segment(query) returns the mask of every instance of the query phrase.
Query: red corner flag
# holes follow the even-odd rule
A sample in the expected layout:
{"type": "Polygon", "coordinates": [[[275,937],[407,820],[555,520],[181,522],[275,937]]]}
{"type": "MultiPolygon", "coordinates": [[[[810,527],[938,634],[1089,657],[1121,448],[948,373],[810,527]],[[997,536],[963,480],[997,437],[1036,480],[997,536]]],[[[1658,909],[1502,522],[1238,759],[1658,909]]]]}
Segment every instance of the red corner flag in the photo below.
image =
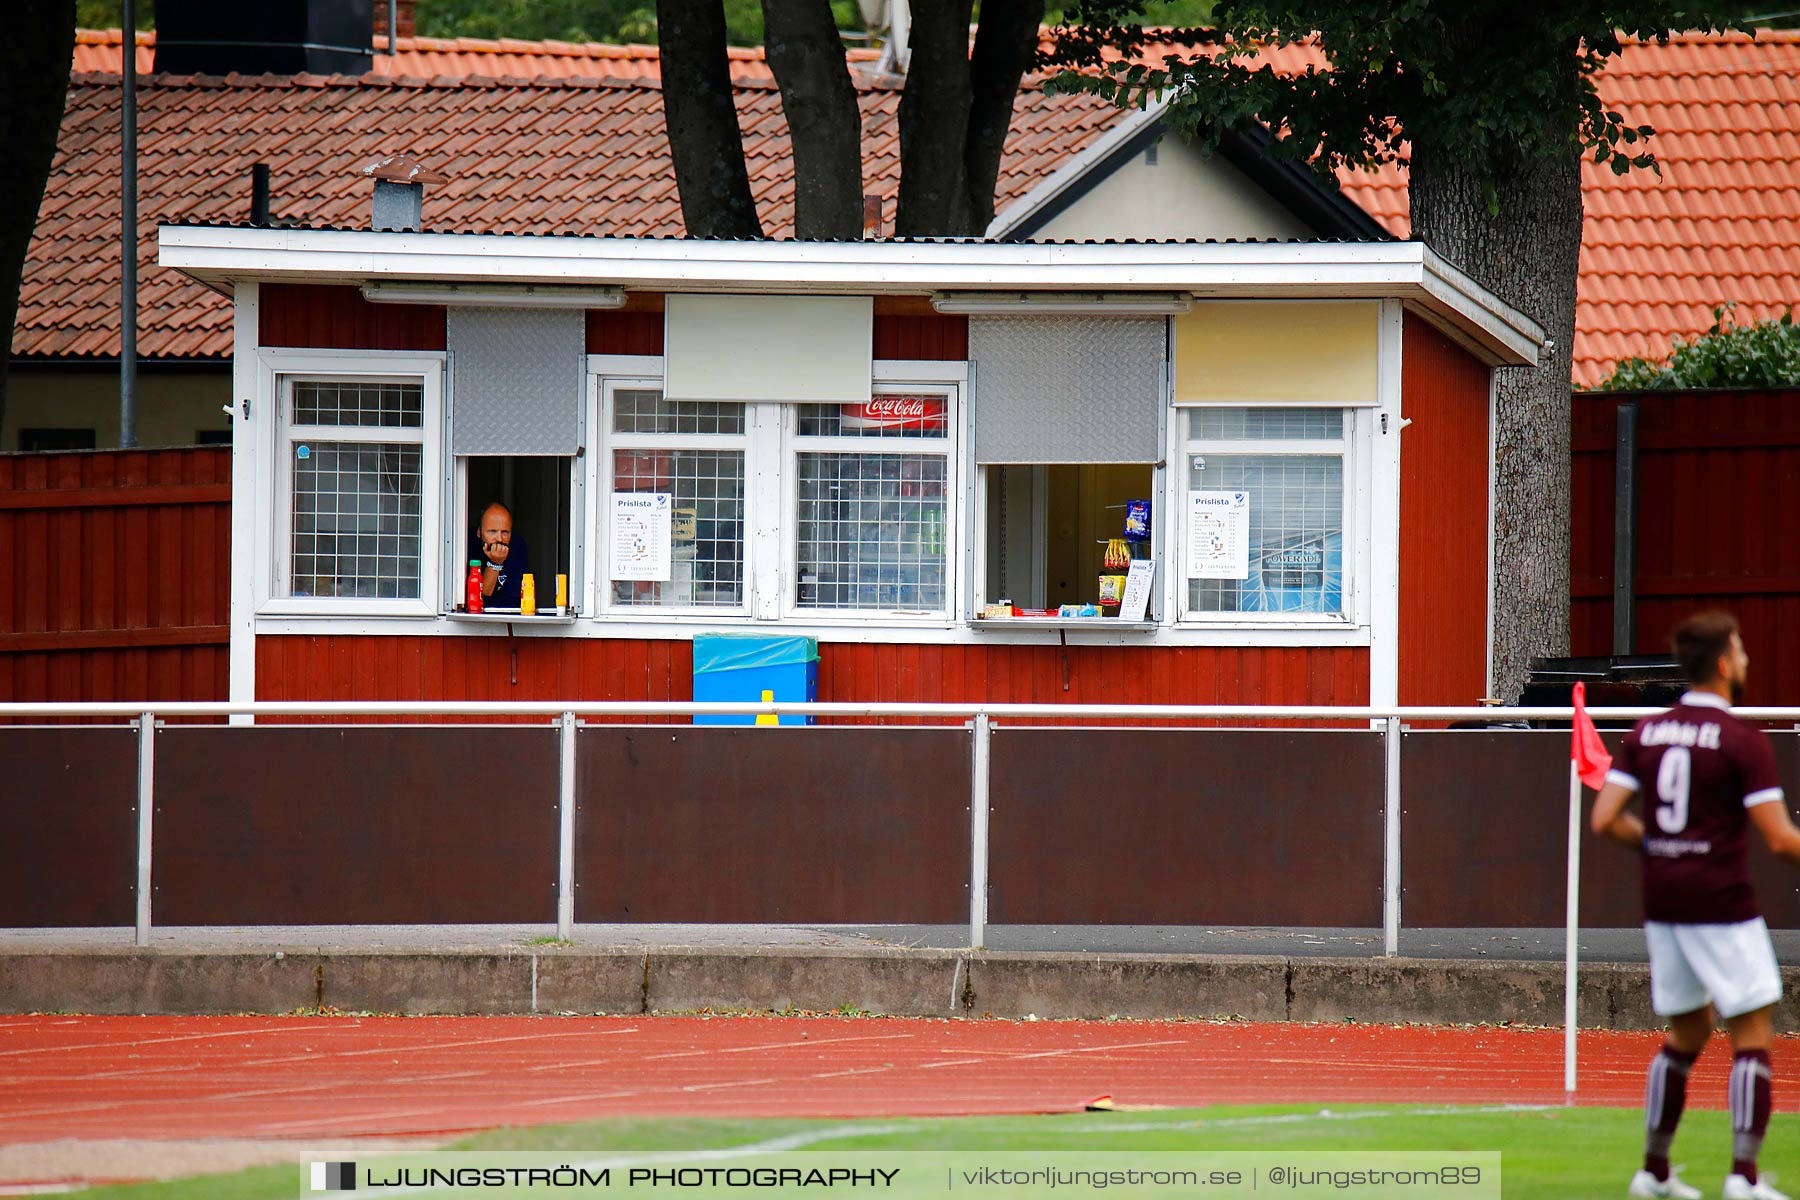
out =
{"type": "Polygon", "coordinates": [[[1581,782],[1597,792],[1602,788],[1613,759],[1605,748],[1586,708],[1585,684],[1577,681],[1573,690],[1574,718],[1572,732],[1572,759],[1581,782]]]}

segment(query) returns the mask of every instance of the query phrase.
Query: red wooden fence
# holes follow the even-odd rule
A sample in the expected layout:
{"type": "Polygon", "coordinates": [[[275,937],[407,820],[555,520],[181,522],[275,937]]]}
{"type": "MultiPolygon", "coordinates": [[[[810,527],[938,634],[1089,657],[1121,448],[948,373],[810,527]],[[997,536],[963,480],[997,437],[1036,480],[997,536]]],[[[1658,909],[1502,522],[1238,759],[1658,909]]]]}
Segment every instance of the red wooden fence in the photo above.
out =
{"type": "Polygon", "coordinates": [[[45,454],[0,454],[0,694],[0,701],[129,700],[221,700],[227,698],[230,516],[230,450],[221,446],[145,451],[93,451],[45,454]]]}
{"type": "Polygon", "coordinates": [[[1800,391],[1732,391],[1576,394],[1573,408],[1571,653],[1603,655],[1611,652],[1616,411],[1628,399],[1638,402],[1638,496],[1635,652],[1666,651],[1668,631],[1682,616],[1704,608],[1723,607],[1740,617],[1752,660],[1749,700],[1766,704],[1800,704],[1800,391]]]}

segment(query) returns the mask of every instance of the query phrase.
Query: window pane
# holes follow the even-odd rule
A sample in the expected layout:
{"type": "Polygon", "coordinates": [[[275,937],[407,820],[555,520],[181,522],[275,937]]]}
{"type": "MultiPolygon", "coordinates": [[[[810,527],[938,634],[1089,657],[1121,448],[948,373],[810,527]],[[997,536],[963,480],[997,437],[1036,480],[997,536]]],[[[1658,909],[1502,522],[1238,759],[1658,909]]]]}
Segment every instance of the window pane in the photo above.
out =
{"type": "Polygon", "coordinates": [[[656,606],[742,606],[744,602],[744,453],[740,450],[617,449],[613,455],[613,491],[673,493],[673,524],[671,578],[668,582],[612,580],[612,598],[616,604],[656,606]]]}
{"type": "Polygon", "coordinates": [[[866,404],[802,404],[799,413],[799,435],[804,436],[899,438],[944,438],[948,435],[947,400],[941,396],[878,395],[866,404]]]}
{"type": "Polygon", "coordinates": [[[420,597],[422,481],[419,445],[369,442],[304,442],[292,444],[293,468],[291,575],[293,595],[392,599],[420,597]]]}
{"type": "Polygon", "coordinates": [[[745,430],[745,409],[742,403],[674,401],[664,399],[660,392],[652,390],[616,391],[613,406],[613,431],[619,433],[708,434],[742,434],[745,430]]]}
{"type": "Polygon", "coordinates": [[[1203,612],[1262,612],[1340,614],[1343,610],[1343,458],[1336,455],[1206,455],[1190,457],[1189,489],[1249,493],[1249,577],[1244,580],[1190,579],[1188,585],[1189,610],[1203,612]]]}
{"type": "Polygon", "coordinates": [[[423,385],[415,382],[320,382],[298,381],[293,386],[293,424],[305,425],[408,428],[422,427],[423,385]]]}
{"type": "Polygon", "coordinates": [[[1188,409],[1189,439],[1197,440],[1340,440],[1343,434],[1345,412],[1341,409],[1281,407],[1208,407],[1188,409]]]}
{"type": "Polygon", "coordinates": [[[946,603],[946,459],[938,454],[799,454],[799,603],[808,607],[943,610],[946,603]]]}

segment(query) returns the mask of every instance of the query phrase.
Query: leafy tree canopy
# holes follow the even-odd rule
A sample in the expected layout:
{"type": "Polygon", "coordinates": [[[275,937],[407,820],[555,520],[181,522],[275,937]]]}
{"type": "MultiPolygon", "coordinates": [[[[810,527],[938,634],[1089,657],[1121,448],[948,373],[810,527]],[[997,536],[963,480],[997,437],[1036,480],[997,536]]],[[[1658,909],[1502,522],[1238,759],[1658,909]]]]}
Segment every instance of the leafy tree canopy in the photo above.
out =
{"type": "Polygon", "coordinates": [[[1594,76],[1621,51],[1623,37],[1666,40],[1670,29],[1743,27],[1740,6],[1585,0],[1522,6],[1514,0],[1216,0],[1211,28],[1147,31],[1129,11],[1135,0],[1077,0],[1066,12],[1049,65],[1068,67],[1056,84],[1140,107],[1167,95],[1176,128],[1208,145],[1224,131],[1258,118],[1278,134],[1277,153],[1309,163],[1327,180],[1340,168],[1367,168],[1407,160],[1406,138],[1485,176],[1505,173],[1524,156],[1559,157],[1578,147],[1619,173],[1656,164],[1645,142],[1653,131],[1606,107],[1595,91],[1594,76]],[[1297,43],[1313,46],[1327,65],[1284,76],[1260,57],[1270,47],[1297,43]],[[1170,40],[1196,49],[1154,62],[1140,61],[1145,46],[1170,40]]]}
{"type": "Polygon", "coordinates": [[[1791,306],[1780,318],[1745,324],[1735,320],[1735,301],[1714,308],[1714,322],[1706,334],[1692,342],[1674,338],[1672,353],[1661,363],[1637,357],[1622,360],[1598,390],[1702,389],[1707,388],[1772,388],[1800,386],[1800,325],[1795,324],[1791,306]]]}

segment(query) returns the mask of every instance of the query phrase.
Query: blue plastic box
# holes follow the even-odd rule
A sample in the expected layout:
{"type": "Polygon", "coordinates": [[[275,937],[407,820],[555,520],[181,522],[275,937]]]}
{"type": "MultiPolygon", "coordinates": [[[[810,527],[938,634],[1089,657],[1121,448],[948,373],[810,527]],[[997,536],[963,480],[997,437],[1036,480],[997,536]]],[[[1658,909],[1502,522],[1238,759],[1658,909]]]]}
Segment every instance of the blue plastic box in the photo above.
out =
{"type": "MultiPolygon", "coordinates": [[[[720,634],[702,634],[693,639],[693,697],[696,702],[759,701],[766,690],[778,701],[813,701],[817,699],[818,651],[815,637],[720,634]]],[[[754,714],[701,715],[692,718],[695,725],[754,725],[754,714]]],[[[812,725],[811,716],[782,715],[778,719],[780,725],[812,725]]]]}

